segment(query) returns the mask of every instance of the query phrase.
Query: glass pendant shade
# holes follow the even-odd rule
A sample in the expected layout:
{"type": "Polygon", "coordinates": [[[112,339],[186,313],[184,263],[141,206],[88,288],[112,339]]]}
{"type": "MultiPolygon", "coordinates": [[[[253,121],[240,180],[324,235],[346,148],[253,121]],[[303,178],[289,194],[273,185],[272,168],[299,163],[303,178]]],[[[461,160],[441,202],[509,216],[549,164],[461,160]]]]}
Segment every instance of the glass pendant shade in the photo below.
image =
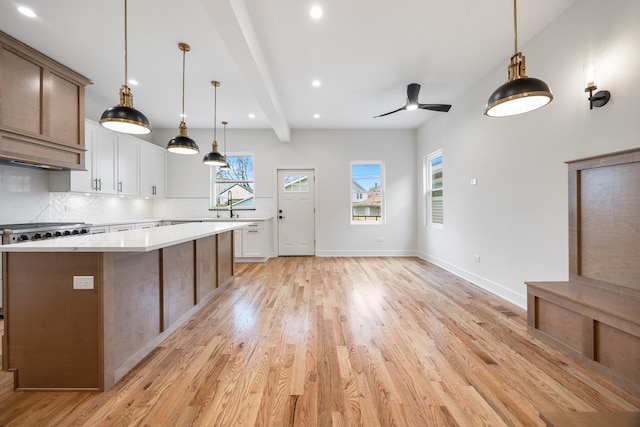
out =
{"type": "Polygon", "coordinates": [[[130,89],[126,83],[128,81],[127,74],[127,0],[124,0],[124,45],[125,82],[120,89],[120,101],[118,105],[107,109],[102,115],[99,122],[104,127],[111,130],[124,133],[137,134],[147,134],[151,132],[151,127],[149,121],[145,115],[133,107],[133,96],[130,89]]]}
{"type": "MultiPolygon", "coordinates": [[[[185,122],[182,119],[179,126],[179,135],[171,139],[168,143],[166,148],[170,152],[178,154],[195,154],[199,153],[199,148],[195,141],[187,136],[187,127],[185,122]]],[[[181,117],[185,117],[184,101],[185,83],[185,58],[186,52],[190,51],[190,46],[185,43],[179,43],[178,46],[183,53],[182,84],[182,113],[181,117]]]]}
{"type": "Polygon", "coordinates": [[[526,76],[525,56],[517,50],[517,5],[516,0],[514,0],[514,47],[515,53],[511,58],[508,70],[508,81],[499,87],[492,93],[487,102],[484,112],[485,115],[493,117],[502,117],[515,115],[535,110],[548,104],[553,99],[553,95],[548,85],[542,80],[526,76]]]}

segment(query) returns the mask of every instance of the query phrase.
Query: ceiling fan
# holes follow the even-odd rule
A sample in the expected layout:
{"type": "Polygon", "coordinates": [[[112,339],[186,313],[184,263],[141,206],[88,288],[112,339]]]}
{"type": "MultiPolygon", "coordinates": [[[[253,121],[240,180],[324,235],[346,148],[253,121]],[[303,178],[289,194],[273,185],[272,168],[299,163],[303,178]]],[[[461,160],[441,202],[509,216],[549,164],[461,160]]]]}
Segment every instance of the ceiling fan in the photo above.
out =
{"type": "Polygon", "coordinates": [[[410,110],[420,109],[443,112],[448,112],[452,105],[440,104],[422,104],[418,102],[418,96],[420,89],[420,85],[416,83],[412,83],[407,86],[407,100],[406,105],[396,110],[383,114],[373,117],[375,118],[384,116],[392,114],[402,110],[410,110]]]}

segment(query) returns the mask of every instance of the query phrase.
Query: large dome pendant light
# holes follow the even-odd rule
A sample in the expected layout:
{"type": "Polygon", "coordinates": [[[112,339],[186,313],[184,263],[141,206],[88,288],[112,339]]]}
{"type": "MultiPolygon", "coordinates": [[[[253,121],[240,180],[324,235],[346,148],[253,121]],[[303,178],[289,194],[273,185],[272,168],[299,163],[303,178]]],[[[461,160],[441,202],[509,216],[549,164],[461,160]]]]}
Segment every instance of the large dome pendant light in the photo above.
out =
{"type": "Polygon", "coordinates": [[[220,170],[228,171],[231,170],[230,164],[229,164],[227,155],[226,140],[226,127],[229,123],[226,121],[222,121],[223,127],[223,137],[224,155],[225,165],[220,166],[219,169],[220,170]]]}
{"type": "Polygon", "coordinates": [[[226,162],[225,158],[218,151],[218,144],[216,138],[216,126],[217,120],[216,116],[217,102],[217,88],[221,84],[217,81],[212,81],[211,83],[214,87],[214,137],[212,145],[212,151],[206,155],[203,159],[203,163],[210,166],[224,166],[226,162]]]}
{"type": "Polygon", "coordinates": [[[190,46],[185,43],[179,43],[178,46],[183,53],[182,74],[182,106],[181,121],[179,127],[179,135],[170,140],[167,146],[167,150],[170,152],[180,154],[195,154],[199,153],[199,148],[194,140],[188,137],[187,132],[187,127],[184,121],[185,115],[184,103],[185,95],[185,60],[186,52],[190,51],[190,46]]]}
{"type": "Polygon", "coordinates": [[[100,120],[100,124],[104,127],[119,132],[134,134],[147,134],[151,132],[149,121],[143,113],[133,108],[133,96],[130,89],[127,85],[128,80],[127,67],[127,0],[124,0],[124,48],[125,78],[124,83],[120,89],[120,101],[119,105],[109,108],[103,113],[100,120]]]}
{"type": "Polygon", "coordinates": [[[514,31],[515,35],[514,48],[515,53],[511,58],[508,70],[508,82],[497,88],[488,99],[484,114],[488,116],[495,117],[511,116],[535,110],[544,106],[553,100],[553,95],[549,87],[544,81],[526,76],[525,57],[518,51],[517,42],[517,17],[516,0],[514,0],[514,31]]]}

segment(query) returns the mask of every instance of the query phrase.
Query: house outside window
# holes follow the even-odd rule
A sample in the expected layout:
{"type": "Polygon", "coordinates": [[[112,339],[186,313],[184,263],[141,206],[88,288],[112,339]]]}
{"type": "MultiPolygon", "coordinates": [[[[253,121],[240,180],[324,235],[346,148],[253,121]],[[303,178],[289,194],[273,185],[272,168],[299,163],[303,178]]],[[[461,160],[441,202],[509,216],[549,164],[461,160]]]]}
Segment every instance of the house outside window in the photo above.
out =
{"type": "Polygon", "coordinates": [[[384,166],[383,162],[351,162],[351,224],[384,224],[384,166]]]}
{"type": "Polygon", "coordinates": [[[230,166],[229,170],[220,169],[219,167],[211,167],[211,180],[210,209],[253,209],[255,205],[254,157],[252,153],[248,154],[227,155],[227,160],[230,166]]]}
{"type": "Polygon", "coordinates": [[[443,160],[442,151],[439,150],[425,157],[424,167],[425,183],[425,223],[436,228],[442,228],[444,224],[444,205],[443,182],[443,160]]]}

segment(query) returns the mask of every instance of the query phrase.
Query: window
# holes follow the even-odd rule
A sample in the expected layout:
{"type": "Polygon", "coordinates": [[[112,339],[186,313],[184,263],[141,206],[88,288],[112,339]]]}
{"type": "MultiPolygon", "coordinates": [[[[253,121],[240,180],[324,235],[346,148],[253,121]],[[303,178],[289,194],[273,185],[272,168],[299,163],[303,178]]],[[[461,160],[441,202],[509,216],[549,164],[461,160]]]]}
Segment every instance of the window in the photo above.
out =
{"type": "Polygon", "coordinates": [[[309,192],[309,185],[307,176],[297,175],[292,175],[290,176],[285,176],[283,184],[285,193],[305,193],[309,192]]]}
{"type": "Polygon", "coordinates": [[[351,224],[368,224],[383,223],[384,219],[384,166],[382,162],[351,162],[351,224]]]}
{"type": "Polygon", "coordinates": [[[255,190],[254,173],[254,154],[245,154],[241,155],[228,155],[227,160],[231,168],[226,170],[215,167],[211,167],[211,182],[210,209],[227,209],[231,207],[235,210],[244,208],[253,209],[254,207],[255,190]]]}
{"type": "Polygon", "coordinates": [[[443,176],[443,158],[441,149],[425,157],[424,173],[425,177],[425,224],[442,228],[444,223],[443,176]]]}

